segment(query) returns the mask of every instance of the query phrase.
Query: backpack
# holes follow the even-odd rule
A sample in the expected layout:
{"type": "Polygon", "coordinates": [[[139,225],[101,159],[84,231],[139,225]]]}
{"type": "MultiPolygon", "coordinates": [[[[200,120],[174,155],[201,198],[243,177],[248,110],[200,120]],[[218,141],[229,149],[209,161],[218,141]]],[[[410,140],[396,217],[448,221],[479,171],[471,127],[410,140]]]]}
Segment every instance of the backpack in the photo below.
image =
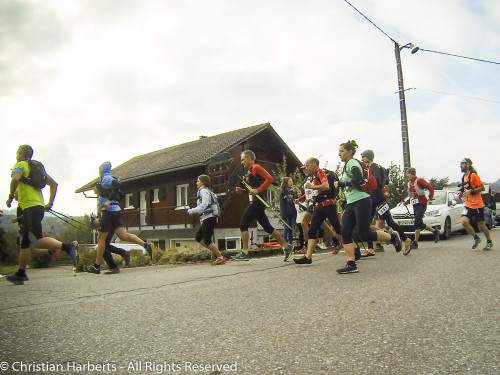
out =
{"type": "Polygon", "coordinates": [[[357,186],[358,191],[364,192],[370,194],[371,194],[376,190],[377,186],[377,182],[371,171],[369,164],[363,162],[356,159],[361,166],[363,173],[363,178],[364,182],[360,185],[357,186]]]}
{"type": "Polygon", "coordinates": [[[112,180],[113,189],[107,189],[102,187],[101,182],[99,182],[96,184],[99,195],[103,198],[106,198],[112,201],[121,201],[125,196],[125,194],[121,191],[120,186],[121,188],[121,183],[119,179],[112,175],[113,181],[112,180]]]}
{"type": "MultiPolygon", "coordinates": [[[[327,199],[334,199],[338,195],[338,191],[335,187],[334,183],[339,180],[338,175],[333,171],[327,169],[323,169],[323,171],[327,177],[329,186],[329,190],[324,191],[319,195],[315,197],[315,202],[319,202],[323,201],[327,199]]],[[[314,178],[317,179],[317,177],[314,178]]]]}
{"type": "Polygon", "coordinates": [[[48,176],[42,163],[35,160],[31,159],[27,160],[30,170],[28,177],[21,177],[20,181],[25,184],[29,185],[33,187],[42,190],[46,185],[48,176]]]}

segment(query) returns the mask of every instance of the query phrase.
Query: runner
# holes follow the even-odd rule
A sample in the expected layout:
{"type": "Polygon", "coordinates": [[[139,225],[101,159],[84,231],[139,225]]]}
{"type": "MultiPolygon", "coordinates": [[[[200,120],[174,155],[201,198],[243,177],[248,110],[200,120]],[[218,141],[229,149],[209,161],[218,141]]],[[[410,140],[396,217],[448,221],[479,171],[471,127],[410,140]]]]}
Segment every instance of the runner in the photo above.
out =
{"type": "Polygon", "coordinates": [[[422,178],[417,178],[415,168],[408,168],[406,173],[408,178],[408,190],[409,196],[408,200],[404,202],[405,206],[409,203],[413,205],[414,216],[415,238],[411,245],[411,249],[418,249],[418,243],[421,230],[427,230],[433,233],[434,237],[434,242],[439,242],[439,228],[433,228],[423,222],[423,217],[427,209],[427,205],[432,203],[434,192],[433,187],[426,181],[422,178]],[[427,200],[425,193],[426,189],[429,193],[429,197],[427,200]]]}
{"type": "Polygon", "coordinates": [[[197,194],[197,206],[188,210],[187,213],[191,215],[195,214],[199,214],[201,225],[195,237],[196,241],[211,252],[212,256],[211,265],[224,265],[227,261],[212,240],[214,233],[215,226],[217,222],[220,212],[219,204],[215,195],[210,189],[211,182],[209,176],[203,174],[198,177],[196,185],[198,189],[197,194]]]}
{"type": "MultiPolygon", "coordinates": [[[[368,164],[377,182],[377,188],[370,196],[372,202],[371,217],[378,215],[380,219],[386,222],[390,228],[398,232],[399,236],[405,247],[403,254],[408,255],[411,250],[411,239],[407,238],[403,230],[393,219],[386,199],[382,189],[383,189],[386,184],[386,177],[385,173],[380,166],[373,161],[374,157],[374,152],[371,150],[365,150],[362,154],[362,161],[368,164]]],[[[375,252],[372,241],[368,241],[368,249],[360,256],[365,257],[375,256],[375,252]]],[[[373,229],[378,230],[383,230],[385,226],[376,225],[373,229]]]]}
{"type": "Polygon", "coordinates": [[[36,186],[32,186],[33,182],[31,179],[31,165],[35,166],[32,161],[33,150],[31,146],[27,145],[21,145],[18,150],[16,157],[17,161],[12,170],[12,176],[10,186],[10,194],[6,203],[7,207],[10,207],[17,190],[18,198],[18,205],[22,210],[23,224],[19,255],[19,268],[17,272],[6,276],[7,280],[17,285],[22,285],[24,282],[29,280],[26,273],[26,268],[30,259],[31,250],[37,249],[60,250],[67,252],[75,264],[77,253],[77,242],[63,243],[53,238],[47,237],[43,237],[42,222],[45,211],[49,211],[53,205],[57,190],[58,184],[47,174],[43,171],[46,183],[50,188],[50,195],[49,202],[45,205],[40,185],[36,186]]]}
{"type": "Polygon", "coordinates": [[[288,261],[293,249],[293,245],[288,244],[281,235],[278,230],[274,229],[270,223],[268,218],[265,213],[266,205],[265,201],[262,195],[270,184],[274,181],[273,177],[260,165],[255,163],[255,153],[250,150],[246,150],[241,153],[241,163],[246,171],[245,182],[249,185],[249,189],[237,188],[237,192],[244,194],[249,194],[250,204],[244,212],[240,222],[240,226],[242,241],[242,250],[238,255],[230,257],[234,260],[241,261],[248,261],[249,236],[248,229],[251,223],[255,220],[262,226],[264,230],[276,239],[281,245],[285,254],[284,261],[288,261]]]}
{"type": "Polygon", "coordinates": [[[100,221],[100,227],[98,231],[98,241],[96,259],[94,265],[83,265],[83,271],[90,273],[101,274],[101,265],[104,260],[104,255],[107,245],[107,239],[110,232],[114,232],[120,240],[134,243],[143,246],[152,258],[152,251],[151,244],[141,239],[135,235],[127,232],[122,222],[122,213],[119,204],[120,197],[119,182],[111,173],[111,163],[108,160],[99,166],[99,173],[101,178],[100,182],[96,186],[99,193],[98,201],[102,214],[100,221]]]}
{"type": "Polygon", "coordinates": [[[328,179],[324,171],[319,168],[319,160],[315,158],[308,158],[303,167],[306,175],[312,177],[312,180],[304,185],[306,189],[311,189],[316,193],[313,199],[314,205],[314,210],[308,232],[307,253],[299,258],[295,258],[294,261],[297,264],[312,264],[312,255],[317,244],[318,235],[318,231],[321,225],[328,219],[332,225],[336,233],[341,233],[341,226],[337,214],[337,208],[335,201],[334,186],[330,187],[328,179]]]}
{"type": "Polygon", "coordinates": [[[397,252],[401,251],[401,241],[396,233],[389,234],[382,231],[373,232],[370,228],[371,216],[371,202],[369,194],[362,191],[362,187],[365,183],[362,165],[353,157],[358,146],[355,141],[348,141],[341,144],[339,148],[339,155],[342,162],[344,162],[344,172],[340,181],[335,183],[336,187],[344,188],[347,202],[347,205],[342,217],[342,236],[347,262],[346,266],[337,270],[338,273],[343,274],[358,272],[355,255],[355,245],[353,241],[353,231],[357,224],[361,237],[365,241],[371,240],[390,241],[394,246],[397,252]]]}
{"type": "Polygon", "coordinates": [[[461,161],[461,170],[464,174],[462,178],[460,197],[465,199],[466,212],[462,216],[462,223],[467,233],[473,236],[474,242],[472,249],[476,249],[481,240],[470,223],[471,220],[476,221],[480,230],[483,232],[487,240],[486,246],[482,249],[485,251],[491,250],[493,245],[488,228],[486,226],[484,218],[484,204],[480,193],[485,190],[484,186],[476,171],[472,165],[471,159],[466,158],[461,161]]]}

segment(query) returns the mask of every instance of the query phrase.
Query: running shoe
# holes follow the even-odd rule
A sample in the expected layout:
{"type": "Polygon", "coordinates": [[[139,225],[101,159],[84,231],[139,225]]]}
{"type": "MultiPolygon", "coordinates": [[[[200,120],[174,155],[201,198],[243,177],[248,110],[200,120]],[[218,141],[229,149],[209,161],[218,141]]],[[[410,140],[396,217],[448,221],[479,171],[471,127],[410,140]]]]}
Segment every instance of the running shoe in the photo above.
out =
{"type": "Polygon", "coordinates": [[[361,247],[357,246],[356,245],[354,253],[355,257],[355,261],[359,260],[361,257],[361,253],[360,248],[361,247]]]}
{"type": "Polygon", "coordinates": [[[357,267],[355,262],[349,261],[344,267],[337,269],[337,272],[340,274],[357,273],[358,271],[357,267]]]}
{"type": "Polygon", "coordinates": [[[97,268],[93,265],[89,266],[85,265],[83,267],[83,271],[89,273],[100,274],[101,272],[100,268],[97,268]]]}
{"type": "Polygon", "coordinates": [[[385,251],[384,247],[381,243],[377,243],[375,249],[374,248],[375,252],[383,252],[385,251]]]}
{"type": "Polygon", "coordinates": [[[295,251],[295,254],[305,254],[307,253],[307,249],[305,246],[300,249],[295,251]]]}
{"type": "Polygon", "coordinates": [[[215,261],[211,262],[211,265],[215,266],[218,265],[222,265],[226,263],[227,261],[227,259],[225,258],[217,258],[215,261]]]}
{"type": "Polygon", "coordinates": [[[439,236],[440,236],[439,232],[439,228],[436,228],[433,232],[434,237],[434,241],[436,244],[439,240],[439,236]]]}
{"type": "Polygon", "coordinates": [[[391,232],[391,244],[393,244],[395,248],[396,252],[400,252],[402,249],[402,244],[398,233],[397,232],[393,232],[392,234],[391,232]]]}
{"type": "Polygon", "coordinates": [[[411,246],[411,250],[414,250],[418,249],[418,242],[412,241],[411,246]]]}
{"type": "Polygon", "coordinates": [[[363,258],[374,256],[376,255],[374,251],[373,252],[367,251],[366,251],[362,253],[361,256],[363,258]]]}
{"type": "Polygon", "coordinates": [[[78,251],[78,243],[75,239],[75,241],[72,241],[68,250],[67,251],[68,254],[71,258],[73,262],[73,265],[76,265],[78,261],[77,257],[78,251]]]}
{"type": "Polygon", "coordinates": [[[240,253],[234,256],[231,256],[232,259],[238,261],[249,261],[249,257],[247,253],[243,252],[240,252],[240,253]]]}
{"type": "Polygon", "coordinates": [[[405,247],[405,251],[404,249],[403,255],[408,255],[412,249],[412,242],[410,238],[408,238],[404,241],[405,247]]]}
{"type": "Polygon", "coordinates": [[[284,256],[285,254],[284,259],[285,263],[289,259],[293,252],[293,245],[289,244],[287,246],[283,248],[284,256]]]}
{"type": "Polygon", "coordinates": [[[476,249],[478,246],[480,242],[482,242],[480,238],[478,237],[474,239],[474,243],[472,247],[472,249],[476,249]]]}
{"type": "Polygon", "coordinates": [[[121,273],[119,268],[113,268],[111,269],[110,269],[103,273],[106,275],[117,274],[121,273]]]}
{"type": "Polygon", "coordinates": [[[317,247],[322,250],[326,250],[327,248],[327,246],[323,243],[319,243],[318,242],[317,247]]]}
{"type": "Polygon", "coordinates": [[[26,281],[28,278],[23,276],[19,276],[15,273],[13,273],[5,276],[6,280],[16,285],[23,285],[26,278],[26,281]]]}
{"type": "Polygon", "coordinates": [[[296,264],[312,264],[312,258],[307,258],[305,255],[299,258],[295,258],[293,259],[296,264]]]}
{"type": "Polygon", "coordinates": [[[492,250],[493,246],[493,245],[492,241],[488,241],[486,245],[483,249],[483,251],[487,251],[492,250]]]}

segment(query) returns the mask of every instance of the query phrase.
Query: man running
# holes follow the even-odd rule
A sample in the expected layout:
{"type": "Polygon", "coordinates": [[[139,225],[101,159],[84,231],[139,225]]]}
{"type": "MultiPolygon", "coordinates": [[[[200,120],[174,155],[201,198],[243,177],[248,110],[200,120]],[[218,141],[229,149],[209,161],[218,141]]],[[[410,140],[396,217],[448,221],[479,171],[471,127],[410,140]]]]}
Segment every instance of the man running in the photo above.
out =
{"type": "Polygon", "coordinates": [[[465,199],[466,213],[462,215],[462,223],[467,233],[473,236],[474,242],[472,249],[476,249],[481,240],[470,223],[471,219],[477,222],[478,226],[485,236],[487,240],[487,245],[482,249],[485,251],[491,250],[493,246],[489,231],[485,223],[484,216],[484,204],[480,193],[485,190],[484,186],[476,171],[472,165],[471,159],[465,158],[460,162],[461,170],[464,174],[462,178],[460,197],[465,199]]]}
{"type": "Polygon", "coordinates": [[[292,253],[293,245],[287,243],[279,232],[279,231],[273,228],[265,212],[266,206],[262,194],[274,180],[272,176],[260,165],[255,163],[255,153],[250,150],[246,150],[241,153],[241,163],[246,171],[245,181],[251,187],[248,189],[237,188],[237,192],[241,193],[250,194],[251,202],[244,212],[240,222],[240,227],[242,242],[242,250],[238,255],[230,257],[234,260],[243,261],[248,261],[249,237],[248,229],[251,223],[255,220],[262,226],[264,230],[272,236],[282,245],[285,256],[284,261],[287,261],[292,253]]]}
{"type": "Polygon", "coordinates": [[[101,177],[101,181],[97,188],[99,192],[98,202],[102,210],[102,215],[100,221],[100,227],[98,231],[98,241],[96,259],[95,264],[90,266],[84,265],[82,270],[89,273],[101,274],[101,265],[104,261],[103,257],[106,250],[108,236],[109,232],[114,232],[120,240],[134,243],[143,246],[151,257],[152,253],[151,244],[144,241],[135,235],[127,232],[123,225],[121,209],[119,206],[119,181],[111,175],[111,163],[108,161],[101,164],[99,168],[99,172],[101,177]]]}
{"type": "Polygon", "coordinates": [[[427,209],[427,204],[432,204],[432,200],[434,195],[434,189],[429,183],[422,178],[417,178],[415,168],[408,168],[406,173],[408,180],[408,188],[409,196],[408,200],[404,202],[405,206],[409,203],[413,205],[415,233],[415,238],[411,245],[411,249],[418,249],[418,243],[421,230],[427,230],[433,233],[434,237],[434,242],[439,242],[439,228],[434,229],[423,222],[423,217],[427,209]],[[428,200],[425,194],[426,189],[429,193],[429,198],[428,200]]]}
{"type": "Polygon", "coordinates": [[[308,158],[303,167],[307,176],[312,176],[312,181],[305,184],[305,189],[311,189],[317,193],[314,198],[314,208],[308,232],[307,253],[300,258],[295,258],[294,261],[297,264],[312,264],[312,255],[317,244],[318,234],[318,230],[325,220],[328,219],[333,227],[336,233],[341,233],[341,227],[337,213],[337,208],[335,201],[334,186],[330,187],[328,179],[324,171],[319,168],[319,160],[315,158],[308,158]]]}
{"type": "Polygon", "coordinates": [[[46,183],[50,188],[50,195],[49,202],[45,205],[40,186],[32,180],[30,174],[32,166],[35,168],[35,162],[31,162],[33,151],[32,147],[28,145],[21,145],[17,152],[17,161],[12,170],[12,177],[10,185],[10,194],[6,203],[7,207],[11,207],[12,200],[15,198],[16,190],[18,195],[18,205],[22,209],[23,223],[19,255],[19,268],[17,272],[6,276],[7,280],[17,285],[22,285],[24,282],[29,280],[26,273],[26,268],[30,259],[31,251],[35,249],[61,250],[67,252],[72,259],[74,264],[76,262],[77,246],[77,242],[63,243],[53,238],[47,237],[43,237],[42,224],[44,213],[52,208],[56,194],[58,184],[46,173],[46,183]]]}

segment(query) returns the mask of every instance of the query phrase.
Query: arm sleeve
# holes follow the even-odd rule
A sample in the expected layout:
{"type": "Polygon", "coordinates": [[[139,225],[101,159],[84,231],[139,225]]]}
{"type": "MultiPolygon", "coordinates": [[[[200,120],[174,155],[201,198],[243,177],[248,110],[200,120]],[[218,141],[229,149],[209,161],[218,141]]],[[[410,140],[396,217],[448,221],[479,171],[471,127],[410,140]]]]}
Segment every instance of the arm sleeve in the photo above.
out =
{"type": "Polygon", "coordinates": [[[360,185],[364,182],[363,175],[360,168],[353,166],[351,170],[352,174],[352,177],[351,181],[352,185],[356,187],[360,185]]]}
{"type": "Polygon", "coordinates": [[[201,213],[206,210],[209,206],[211,202],[211,197],[209,192],[205,189],[204,189],[200,191],[201,201],[199,205],[189,211],[192,213],[197,214],[201,213]]]}
{"type": "Polygon", "coordinates": [[[261,177],[265,180],[257,189],[259,193],[267,189],[267,188],[270,184],[274,182],[273,178],[263,167],[259,165],[255,165],[253,168],[252,172],[257,175],[261,177]]]}
{"type": "Polygon", "coordinates": [[[432,199],[434,195],[434,190],[432,186],[426,181],[421,178],[419,180],[418,178],[417,184],[423,189],[427,189],[429,192],[429,199],[432,199]]]}

